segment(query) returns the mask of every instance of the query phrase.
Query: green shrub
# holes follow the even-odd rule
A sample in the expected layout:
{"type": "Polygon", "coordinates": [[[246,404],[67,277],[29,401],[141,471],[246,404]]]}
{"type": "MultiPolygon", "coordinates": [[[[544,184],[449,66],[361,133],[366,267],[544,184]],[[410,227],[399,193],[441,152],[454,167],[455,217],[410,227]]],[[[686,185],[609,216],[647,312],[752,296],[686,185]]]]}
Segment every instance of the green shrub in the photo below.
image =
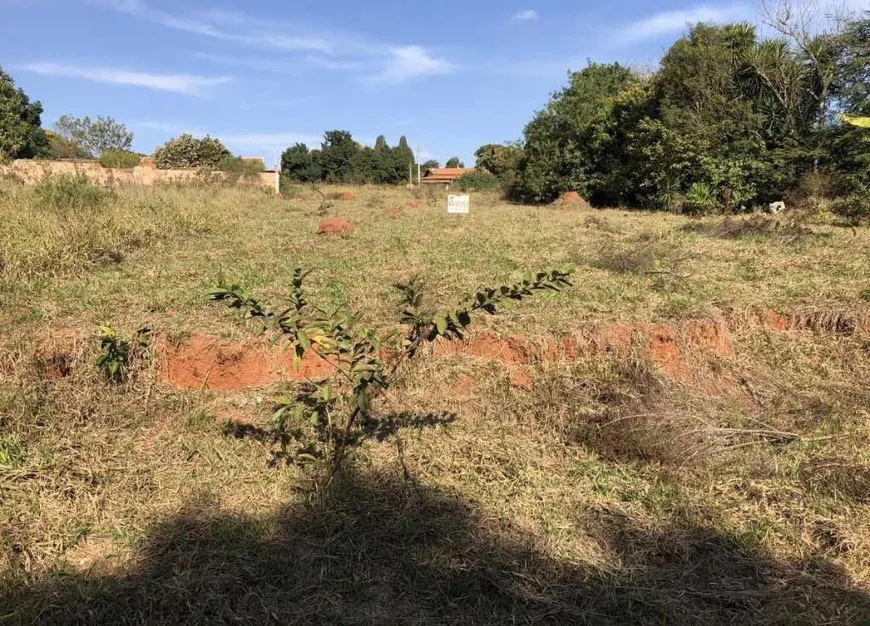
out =
{"type": "Polygon", "coordinates": [[[154,152],[154,161],[159,169],[167,169],[206,168],[219,169],[225,158],[231,156],[229,151],[219,140],[208,136],[198,139],[189,134],[184,134],[168,141],[154,152]]]}
{"type": "Polygon", "coordinates": [[[435,313],[424,306],[423,285],[417,277],[395,287],[402,293],[399,320],[405,331],[383,334],[363,325],[360,316],[345,309],[333,311],[310,305],[302,284],[308,273],[296,268],[287,305],[272,310],[237,285],[227,285],[222,281],[210,293],[210,298],[245,312],[245,317],[259,321],[262,330],[275,330],[294,344],[296,362],[311,349],[337,367],[335,373],[324,382],[299,385],[290,393],[276,400],[271,432],[265,437],[280,446],[274,451],[272,462],[307,462],[328,460],[330,468],[329,479],[339,470],[351,447],[358,444],[378,418],[372,410],[372,400],[386,390],[402,364],[414,358],[423,346],[440,338],[463,338],[474,316],[483,313],[494,314],[508,301],[519,301],[540,292],[557,291],[568,285],[574,267],[527,275],[522,282],[481,290],[456,307],[435,313]]]}
{"type": "Polygon", "coordinates": [[[459,189],[463,191],[493,191],[502,189],[502,181],[495,175],[485,171],[474,171],[463,175],[458,180],[459,189]]]}
{"type": "Polygon", "coordinates": [[[120,335],[108,324],[103,324],[97,337],[100,343],[100,352],[95,363],[109,381],[116,383],[121,383],[126,379],[127,371],[132,364],[135,357],[143,355],[148,346],[150,329],[144,327],[139,329],[132,340],[120,335]]]}
{"type": "Polygon", "coordinates": [[[99,159],[99,163],[106,168],[112,168],[127,169],[137,167],[141,161],[141,157],[133,152],[119,149],[110,149],[103,152],[99,159]]]}
{"type": "Polygon", "coordinates": [[[718,201],[715,193],[708,183],[695,182],[691,186],[685,198],[684,207],[685,210],[692,213],[709,213],[717,207],[718,201]]]}
{"type": "Polygon", "coordinates": [[[246,178],[257,178],[264,170],[263,163],[259,160],[246,160],[239,156],[227,155],[221,160],[219,167],[220,171],[228,173],[231,179],[246,178]]]}
{"type": "Polygon", "coordinates": [[[69,175],[61,174],[43,179],[34,186],[34,192],[38,199],[40,208],[59,213],[78,213],[98,210],[104,207],[113,194],[110,190],[91,183],[84,174],[69,175]]]}
{"type": "Polygon", "coordinates": [[[861,223],[859,222],[870,220],[870,190],[863,190],[845,197],[838,198],[831,203],[831,211],[836,215],[847,220],[851,223],[861,223]]]}

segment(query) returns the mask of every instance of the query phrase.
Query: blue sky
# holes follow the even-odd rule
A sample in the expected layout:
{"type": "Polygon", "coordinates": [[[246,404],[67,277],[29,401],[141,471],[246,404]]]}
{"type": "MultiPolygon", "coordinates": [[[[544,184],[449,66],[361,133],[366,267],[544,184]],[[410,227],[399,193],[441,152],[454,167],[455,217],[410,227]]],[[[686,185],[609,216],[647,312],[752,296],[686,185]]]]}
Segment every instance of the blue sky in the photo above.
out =
{"type": "MultiPolygon", "coordinates": [[[[698,4],[647,0],[592,2],[545,0],[469,0],[463,3],[339,0],[261,2],[190,0],[0,0],[0,63],[31,97],[44,103],[43,125],[49,127],[61,114],[113,116],[135,132],[134,148],[145,153],[181,131],[220,137],[234,152],[267,157],[299,140],[316,147],[324,130],[345,128],[367,145],[383,133],[392,144],[403,134],[428,157],[444,160],[455,153],[471,163],[474,150],[481,144],[519,138],[526,121],[545,104],[550,93],[565,83],[567,70],[583,68],[587,59],[651,66],[690,21],[757,20],[753,3],[698,4]]],[[[867,0],[849,0],[857,8],[867,5],[867,0]]]]}

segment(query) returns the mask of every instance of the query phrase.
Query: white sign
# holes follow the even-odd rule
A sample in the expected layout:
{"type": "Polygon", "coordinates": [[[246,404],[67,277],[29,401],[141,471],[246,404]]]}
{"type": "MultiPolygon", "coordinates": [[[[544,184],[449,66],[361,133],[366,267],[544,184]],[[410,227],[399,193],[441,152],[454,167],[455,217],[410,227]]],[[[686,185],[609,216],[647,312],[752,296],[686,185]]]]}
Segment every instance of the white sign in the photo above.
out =
{"type": "Polygon", "coordinates": [[[470,195],[464,195],[448,194],[448,213],[453,214],[468,214],[470,211],[470,195]]]}

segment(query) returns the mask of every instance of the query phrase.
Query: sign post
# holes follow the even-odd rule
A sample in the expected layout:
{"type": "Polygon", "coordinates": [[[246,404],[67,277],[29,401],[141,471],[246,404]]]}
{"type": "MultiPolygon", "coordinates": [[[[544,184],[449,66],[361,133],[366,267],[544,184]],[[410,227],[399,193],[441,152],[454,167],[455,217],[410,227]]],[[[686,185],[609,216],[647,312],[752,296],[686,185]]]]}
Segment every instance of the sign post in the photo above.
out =
{"type": "Polygon", "coordinates": [[[465,194],[448,194],[448,214],[470,214],[470,196],[465,194]]]}

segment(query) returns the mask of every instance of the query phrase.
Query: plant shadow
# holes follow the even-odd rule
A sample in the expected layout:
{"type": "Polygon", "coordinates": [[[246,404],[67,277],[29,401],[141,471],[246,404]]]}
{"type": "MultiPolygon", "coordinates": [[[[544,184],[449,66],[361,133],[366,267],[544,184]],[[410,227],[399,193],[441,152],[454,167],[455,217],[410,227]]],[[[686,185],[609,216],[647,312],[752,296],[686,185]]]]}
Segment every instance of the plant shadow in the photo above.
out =
{"type": "Polygon", "coordinates": [[[18,624],[460,624],[859,624],[870,617],[870,597],[854,588],[842,570],[819,555],[798,562],[780,562],[717,530],[686,523],[654,529],[607,509],[578,513],[575,531],[591,537],[611,565],[606,569],[591,562],[564,561],[546,555],[520,530],[494,521],[477,507],[445,490],[420,485],[389,474],[347,472],[320,501],[293,505],[265,517],[222,513],[206,500],[192,502],[179,514],[154,526],[129,567],[108,574],[55,572],[30,580],[18,579],[0,589],[0,622],[18,624]]]}

